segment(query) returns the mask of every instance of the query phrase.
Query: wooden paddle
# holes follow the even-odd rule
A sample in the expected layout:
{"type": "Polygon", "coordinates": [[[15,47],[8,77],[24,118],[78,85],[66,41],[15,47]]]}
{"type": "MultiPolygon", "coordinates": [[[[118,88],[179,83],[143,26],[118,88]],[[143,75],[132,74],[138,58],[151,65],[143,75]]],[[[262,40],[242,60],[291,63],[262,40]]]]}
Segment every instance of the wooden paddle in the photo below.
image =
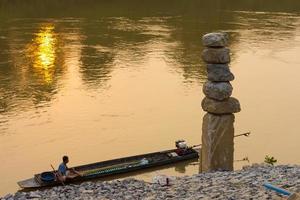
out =
{"type": "Polygon", "coordinates": [[[52,164],[50,164],[52,169],[53,169],[53,172],[57,179],[61,182],[63,186],[65,185],[63,181],[59,179],[57,173],[56,173],[54,168],[52,164]]]}

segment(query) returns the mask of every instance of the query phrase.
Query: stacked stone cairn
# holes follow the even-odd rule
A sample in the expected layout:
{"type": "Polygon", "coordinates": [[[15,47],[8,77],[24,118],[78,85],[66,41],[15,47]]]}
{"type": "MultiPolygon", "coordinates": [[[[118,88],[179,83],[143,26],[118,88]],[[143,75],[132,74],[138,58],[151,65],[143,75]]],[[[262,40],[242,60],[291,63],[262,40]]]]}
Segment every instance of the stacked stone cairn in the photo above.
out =
{"type": "Polygon", "coordinates": [[[233,88],[229,81],[234,80],[234,76],[231,72],[228,65],[230,62],[230,51],[228,47],[228,36],[224,33],[210,33],[203,36],[202,41],[205,48],[202,53],[202,60],[206,63],[208,80],[203,86],[203,92],[206,96],[202,102],[202,109],[207,112],[203,117],[202,132],[202,146],[200,154],[200,172],[208,172],[222,170],[233,170],[234,134],[234,123],[235,117],[233,113],[241,112],[239,101],[231,96],[233,88]]]}

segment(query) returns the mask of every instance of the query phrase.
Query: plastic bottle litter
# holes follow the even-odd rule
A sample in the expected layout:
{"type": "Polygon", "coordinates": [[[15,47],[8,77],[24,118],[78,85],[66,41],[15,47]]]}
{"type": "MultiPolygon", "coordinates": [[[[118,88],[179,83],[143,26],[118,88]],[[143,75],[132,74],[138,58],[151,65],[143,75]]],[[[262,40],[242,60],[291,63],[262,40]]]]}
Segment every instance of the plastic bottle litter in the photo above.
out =
{"type": "Polygon", "coordinates": [[[151,182],[158,184],[162,186],[170,186],[172,183],[173,182],[175,181],[175,177],[168,176],[164,175],[158,175],[153,177],[153,181],[151,182]]]}

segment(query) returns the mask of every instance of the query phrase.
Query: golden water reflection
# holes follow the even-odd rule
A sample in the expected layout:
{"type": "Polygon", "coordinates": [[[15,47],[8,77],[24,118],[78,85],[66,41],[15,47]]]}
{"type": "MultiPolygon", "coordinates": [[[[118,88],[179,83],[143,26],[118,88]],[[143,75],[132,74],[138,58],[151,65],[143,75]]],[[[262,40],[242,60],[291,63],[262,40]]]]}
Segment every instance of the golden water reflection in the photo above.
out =
{"type": "Polygon", "coordinates": [[[55,27],[51,24],[52,25],[47,25],[41,28],[40,30],[36,35],[36,36],[30,44],[28,48],[29,57],[31,57],[33,62],[33,67],[35,72],[41,75],[46,83],[50,83],[53,81],[53,77],[55,69],[56,54],[57,46],[57,40],[56,35],[54,31],[55,27]]]}

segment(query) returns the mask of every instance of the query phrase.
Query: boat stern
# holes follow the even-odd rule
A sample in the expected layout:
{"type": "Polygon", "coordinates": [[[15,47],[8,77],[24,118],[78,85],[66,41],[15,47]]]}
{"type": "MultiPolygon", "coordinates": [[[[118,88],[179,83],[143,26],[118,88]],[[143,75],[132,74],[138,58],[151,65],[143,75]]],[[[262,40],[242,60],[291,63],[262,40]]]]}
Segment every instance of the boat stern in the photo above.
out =
{"type": "Polygon", "coordinates": [[[24,189],[29,188],[36,188],[41,186],[34,178],[30,178],[30,179],[23,180],[16,183],[20,186],[20,187],[24,189]]]}

